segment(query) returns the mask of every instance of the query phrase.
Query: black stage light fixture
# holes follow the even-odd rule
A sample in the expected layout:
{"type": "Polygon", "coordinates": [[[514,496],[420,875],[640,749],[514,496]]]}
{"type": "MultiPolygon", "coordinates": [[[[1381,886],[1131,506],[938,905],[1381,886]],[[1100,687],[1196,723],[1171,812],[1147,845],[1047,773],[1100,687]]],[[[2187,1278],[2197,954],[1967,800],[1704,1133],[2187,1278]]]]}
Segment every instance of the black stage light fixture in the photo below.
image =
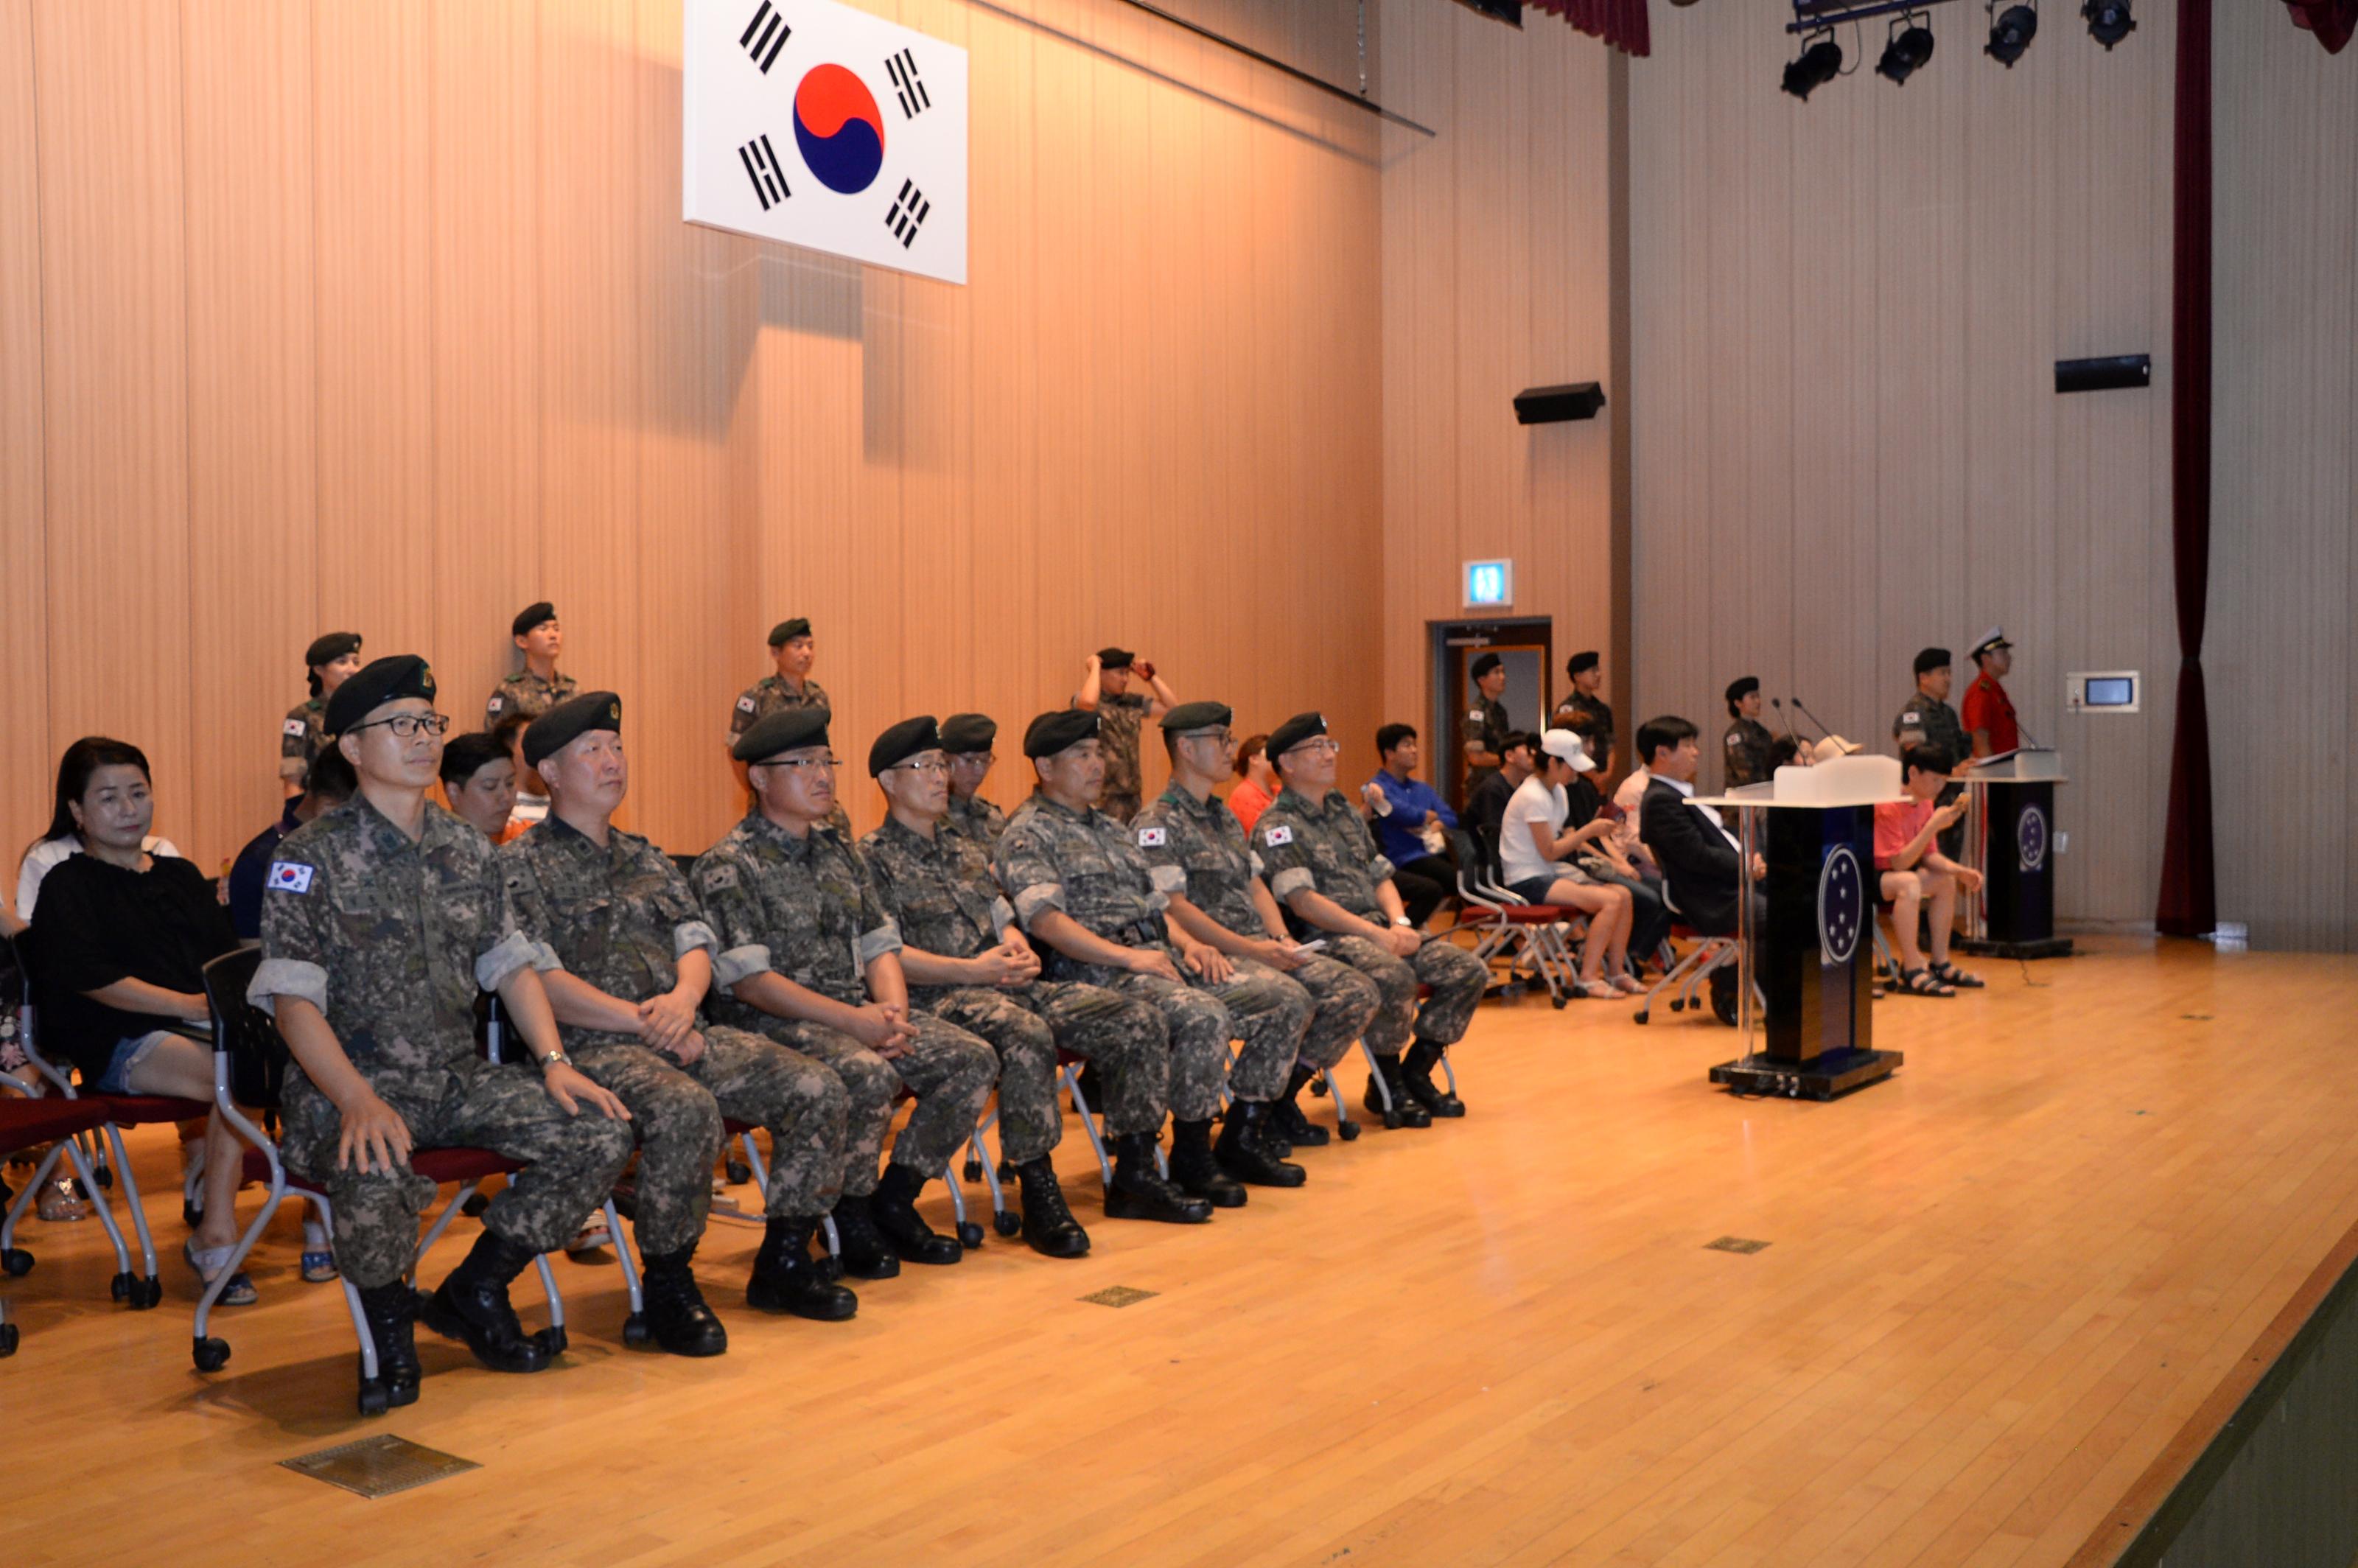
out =
{"type": "Polygon", "coordinates": [[[1519,424],[1526,426],[1563,421],[1593,419],[1606,403],[1599,383],[1589,382],[1526,389],[1515,396],[1513,402],[1519,424]]]}
{"type": "Polygon", "coordinates": [[[1928,25],[1929,16],[1909,12],[1894,22],[1876,71],[1897,84],[1903,84],[1909,76],[1927,63],[1933,53],[1935,41],[1928,25]]]}
{"type": "Polygon", "coordinates": [[[1783,70],[1782,90],[1805,102],[1812,91],[1835,78],[1841,71],[1844,59],[1843,52],[1829,31],[1815,35],[1798,59],[1789,63],[1783,70]]]}
{"type": "Polygon", "coordinates": [[[2009,69],[2021,58],[2034,38],[2038,27],[2038,14],[2033,6],[2017,4],[2007,7],[1994,22],[1985,52],[2009,69]]]}
{"type": "Polygon", "coordinates": [[[1522,0],[1459,0],[1459,3],[1478,13],[1520,28],[1521,25],[1522,0]]]}
{"type": "Polygon", "coordinates": [[[2150,384],[2150,357],[2147,353],[2060,361],[2055,363],[2055,390],[2060,394],[2148,387],[2150,384]]]}
{"type": "Polygon", "coordinates": [[[2136,27],[2127,0],[2085,0],[2082,13],[2092,37],[2109,51],[2136,27]]]}

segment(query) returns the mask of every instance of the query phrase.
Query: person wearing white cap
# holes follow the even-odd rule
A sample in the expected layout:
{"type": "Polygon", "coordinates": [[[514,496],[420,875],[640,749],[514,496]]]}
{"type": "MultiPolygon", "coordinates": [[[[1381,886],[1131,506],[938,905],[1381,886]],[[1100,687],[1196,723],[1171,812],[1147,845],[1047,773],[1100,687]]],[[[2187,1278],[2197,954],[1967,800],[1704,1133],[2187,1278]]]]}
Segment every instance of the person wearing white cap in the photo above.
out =
{"type": "Polygon", "coordinates": [[[2014,706],[2000,681],[2011,669],[2011,643],[2001,626],[1992,626],[1970,651],[1980,670],[1963,696],[1961,719],[1970,740],[1972,755],[1977,759],[2018,749],[2020,739],[2014,706]]]}
{"type": "Polygon", "coordinates": [[[1568,860],[1573,853],[1612,832],[1613,823],[1603,816],[1567,830],[1567,784],[1591,765],[1577,736],[1568,730],[1550,729],[1541,736],[1541,768],[1520,784],[1509,803],[1501,821],[1498,849],[1503,875],[1509,889],[1530,903],[1578,909],[1590,917],[1574,994],[1585,998],[1637,993],[1643,989],[1628,971],[1627,954],[1633,898],[1627,888],[1597,882],[1568,860]],[[1612,979],[1600,979],[1609,960],[1612,979]]]}

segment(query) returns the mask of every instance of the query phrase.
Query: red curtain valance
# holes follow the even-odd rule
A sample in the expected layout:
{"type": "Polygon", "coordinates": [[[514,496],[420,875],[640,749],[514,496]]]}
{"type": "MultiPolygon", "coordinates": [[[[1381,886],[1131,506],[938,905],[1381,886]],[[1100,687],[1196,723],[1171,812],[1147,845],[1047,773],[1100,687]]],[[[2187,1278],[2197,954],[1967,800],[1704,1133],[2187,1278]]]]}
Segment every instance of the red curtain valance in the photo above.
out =
{"type": "Polygon", "coordinates": [[[2295,25],[2312,31],[2329,53],[2340,53],[2358,30],[2358,0],[2287,0],[2295,25]]]}
{"type": "Polygon", "coordinates": [[[1650,38],[1646,0],[1529,0],[1540,9],[1558,15],[1578,29],[1633,56],[1643,57],[1650,53],[1650,38]]]}

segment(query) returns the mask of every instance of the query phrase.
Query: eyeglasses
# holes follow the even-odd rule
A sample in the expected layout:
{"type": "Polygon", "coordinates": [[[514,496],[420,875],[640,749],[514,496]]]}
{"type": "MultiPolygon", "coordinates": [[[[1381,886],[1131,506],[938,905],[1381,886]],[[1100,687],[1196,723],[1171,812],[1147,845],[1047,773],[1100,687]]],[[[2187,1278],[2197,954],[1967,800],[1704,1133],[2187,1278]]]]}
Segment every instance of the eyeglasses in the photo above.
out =
{"type": "Polygon", "coordinates": [[[988,767],[995,763],[996,759],[995,752],[987,752],[980,753],[959,753],[948,759],[948,765],[953,768],[965,767],[988,767]]]}
{"type": "Polygon", "coordinates": [[[946,774],[951,765],[945,760],[914,760],[891,765],[884,771],[909,771],[927,773],[946,774]]]}
{"type": "Polygon", "coordinates": [[[1331,738],[1317,738],[1303,742],[1289,750],[1289,755],[1305,752],[1327,754],[1337,753],[1341,748],[1339,742],[1331,738]]]}
{"type": "Polygon", "coordinates": [[[1234,743],[1233,732],[1226,728],[1186,732],[1178,737],[1182,741],[1202,741],[1224,747],[1234,743]]]}
{"type": "Polygon", "coordinates": [[[397,740],[414,739],[421,730],[438,737],[447,733],[453,720],[448,716],[438,713],[414,714],[405,713],[352,726],[345,733],[353,734],[369,728],[386,727],[397,740]]]}
{"type": "Polygon", "coordinates": [[[840,760],[832,754],[822,758],[776,759],[749,764],[753,767],[780,767],[796,770],[822,768],[831,771],[840,765],[840,760]]]}

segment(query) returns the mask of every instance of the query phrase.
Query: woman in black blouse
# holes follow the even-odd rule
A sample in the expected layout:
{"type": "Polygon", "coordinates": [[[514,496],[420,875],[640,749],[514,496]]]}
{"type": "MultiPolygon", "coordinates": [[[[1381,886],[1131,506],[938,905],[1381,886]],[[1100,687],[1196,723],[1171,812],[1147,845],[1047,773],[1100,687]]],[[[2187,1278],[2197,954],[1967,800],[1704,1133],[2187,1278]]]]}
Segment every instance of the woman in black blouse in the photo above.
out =
{"type": "MultiPolygon", "coordinates": [[[[43,997],[43,1040],[70,1058],[87,1089],[105,1093],[168,1096],[208,1102],[212,1098],[212,1050],[204,1035],[210,1010],[202,991],[201,967],[239,944],[212,883],[188,860],[150,855],[142,846],[153,822],[152,778],[145,753],[124,742],[96,739],[80,741],[59,778],[56,832],[77,832],[84,849],[56,867],[45,880],[34,925],[36,977],[43,997]]],[[[209,1281],[225,1265],[235,1238],[234,1203],[242,1165],[242,1144],[216,1111],[206,1126],[203,1217],[184,1251],[190,1265],[209,1281]]],[[[240,1275],[220,1298],[225,1305],[254,1301],[252,1283],[240,1275]]]]}

